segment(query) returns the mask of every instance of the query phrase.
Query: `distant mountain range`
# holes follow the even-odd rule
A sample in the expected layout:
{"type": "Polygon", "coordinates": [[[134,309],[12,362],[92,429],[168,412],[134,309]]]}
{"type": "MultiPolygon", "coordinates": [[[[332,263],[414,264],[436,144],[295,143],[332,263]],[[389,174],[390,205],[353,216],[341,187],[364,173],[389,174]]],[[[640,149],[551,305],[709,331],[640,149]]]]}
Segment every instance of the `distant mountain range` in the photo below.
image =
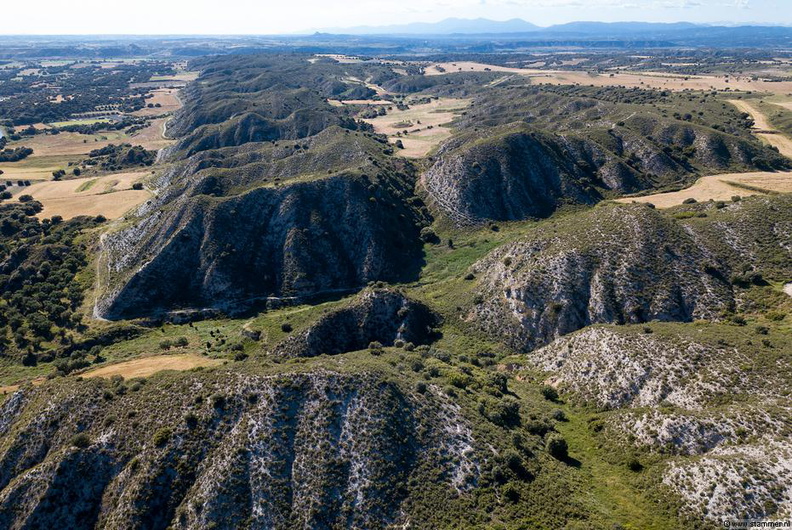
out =
{"type": "Polygon", "coordinates": [[[478,34],[499,33],[521,33],[539,31],[544,29],[529,22],[517,18],[505,21],[496,21],[482,18],[472,19],[449,18],[435,23],[428,23],[420,22],[396,25],[374,26],[360,26],[348,28],[331,28],[319,30],[320,33],[327,33],[357,35],[422,35],[478,34]]]}
{"type": "MultiPolygon", "coordinates": [[[[343,35],[377,35],[410,36],[425,35],[429,36],[529,34],[535,37],[556,36],[596,36],[604,38],[623,36],[651,35],[655,37],[663,35],[678,35],[684,33],[702,31],[708,34],[714,30],[732,31],[739,28],[722,26],[700,25],[686,22],[670,23],[628,22],[616,22],[612,23],[580,21],[546,27],[541,27],[518,18],[504,21],[496,21],[482,18],[472,19],[449,18],[435,23],[420,22],[405,24],[377,26],[360,26],[345,28],[328,28],[316,30],[317,33],[343,35]]],[[[759,30],[761,27],[749,26],[759,30]]]]}

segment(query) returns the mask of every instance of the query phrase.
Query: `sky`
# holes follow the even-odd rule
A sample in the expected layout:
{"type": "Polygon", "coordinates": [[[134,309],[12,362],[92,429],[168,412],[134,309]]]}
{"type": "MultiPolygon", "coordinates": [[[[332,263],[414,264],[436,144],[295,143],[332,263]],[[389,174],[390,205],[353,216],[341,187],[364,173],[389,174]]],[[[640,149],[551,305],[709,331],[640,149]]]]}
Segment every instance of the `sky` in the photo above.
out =
{"type": "Polygon", "coordinates": [[[137,0],[128,4],[98,0],[30,0],[3,3],[0,34],[271,34],[304,32],[321,28],[397,24],[413,22],[435,22],[449,17],[468,18],[482,17],[497,20],[521,18],[541,26],[574,21],[628,21],[720,23],[768,23],[792,26],[792,0],[384,0],[221,0],[137,0]]]}

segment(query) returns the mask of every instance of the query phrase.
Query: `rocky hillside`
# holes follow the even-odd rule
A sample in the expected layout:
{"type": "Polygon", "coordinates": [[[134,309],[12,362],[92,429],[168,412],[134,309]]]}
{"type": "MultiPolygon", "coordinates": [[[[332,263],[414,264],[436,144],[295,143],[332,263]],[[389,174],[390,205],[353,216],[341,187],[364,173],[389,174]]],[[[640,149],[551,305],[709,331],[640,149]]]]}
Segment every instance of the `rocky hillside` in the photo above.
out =
{"type": "Polygon", "coordinates": [[[195,155],[163,174],[154,184],[160,190],[156,199],[141,208],[137,219],[103,239],[103,290],[96,312],[106,318],[130,317],[180,307],[213,307],[232,311],[235,304],[244,307],[267,297],[308,296],[335,290],[354,290],[373,280],[399,281],[410,278],[420,265],[419,228],[426,222],[419,201],[407,201],[412,195],[414,169],[405,162],[384,158],[382,143],[368,133],[343,133],[333,128],[297,144],[234,147],[195,155]]]}
{"type": "Polygon", "coordinates": [[[789,168],[792,163],[748,134],[748,123],[734,111],[724,110],[718,102],[709,99],[693,102],[682,96],[649,91],[645,92],[610,90],[606,97],[595,90],[554,89],[534,89],[509,87],[495,93],[487,92],[476,98],[472,110],[456,123],[461,132],[442,146],[434,158],[435,162],[422,176],[422,183],[438,209],[459,225],[475,225],[494,220],[516,220],[546,217],[565,204],[593,204],[604,197],[690,182],[699,175],[723,172],[789,168]],[[680,114],[688,106],[694,113],[680,114]]]}
{"type": "Polygon", "coordinates": [[[606,192],[630,193],[651,187],[651,182],[618,158],[610,155],[595,144],[562,138],[546,133],[533,131],[527,126],[521,125],[488,132],[482,138],[461,136],[444,144],[437,154],[437,161],[422,177],[422,183],[432,200],[444,214],[460,226],[472,226],[493,220],[517,220],[546,217],[564,204],[593,204],[601,200],[606,192]]]}
{"type": "Polygon", "coordinates": [[[373,280],[397,281],[408,278],[419,262],[417,215],[386,190],[377,187],[365,176],[340,175],[311,182],[298,183],[283,187],[263,187],[225,200],[202,196],[181,200],[167,209],[155,211],[135,225],[107,237],[103,244],[110,286],[96,306],[99,314],[107,318],[131,317],[178,307],[213,307],[232,311],[234,303],[245,307],[249,302],[268,297],[310,296],[335,290],[355,289],[373,280]]]}
{"type": "Polygon", "coordinates": [[[670,216],[645,205],[606,205],[577,216],[544,224],[522,240],[499,248],[472,268],[480,277],[480,295],[466,319],[504,339],[514,348],[527,351],[550,342],[557,337],[596,323],[640,323],[654,320],[688,322],[697,319],[717,320],[734,311],[740,288],[772,278],[784,281],[792,272],[792,243],[788,229],[790,198],[759,198],[728,204],[695,205],[670,216]]]}
{"type": "Polygon", "coordinates": [[[374,342],[390,347],[395,343],[410,344],[411,346],[429,344],[436,334],[434,330],[440,325],[440,318],[424,305],[406,297],[401,293],[390,290],[371,290],[363,293],[346,307],[338,309],[324,316],[300,333],[289,338],[274,348],[276,353],[289,356],[314,356],[324,354],[331,355],[364,349],[374,342]]]}
{"type": "Polygon", "coordinates": [[[528,363],[548,376],[547,382],[557,387],[566,396],[609,411],[598,421],[604,436],[617,440],[628,451],[636,446],[649,454],[675,454],[662,467],[657,480],[683,498],[683,511],[695,522],[703,517],[716,522],[729,517],[756,519],[790,517],[792,449],[787,439],[792,431],[792,414],[786,397],[792,385],[788,346],[783,334],[773,330],[754,335],[738,326],[700,324],[681,326],[665,325],[587,328],[528,354],[528,363]]]}
{"type": "Polygon", "coordinates": [[[472,367],[468,386],[443,387],[459,369],[453,361],[390,349],[376,355],[366,352],[310,360],[289,366],[263,363],[130,380],[112,379],[59,380],[20,390],[4,401],[0,426],[0,525],[9,528],[242,528],[380,528],[409,525],[424,529],[460,524],[473,528],[504,517],[550,529],[570,517],[588,519],[592,514],[570,500],[557,501],[553,512],[541,509],[559,489],[574,488],[569,468],[546,453],[542,437],[553,428],[548,406],[520,407],[507,387],[505,379],[472,367]],[[521,428],[530,415],[547,423],[539,435],[521,428]],[[427,367],[414,370],[407,366],[420,361],[427,367]]]}
{"type": "Polygon", "coordinates": [[[389,68],[371,66],[341,68],[335,63],[309,62],[305,56],[283,57],[258,56],[244,59],[209,59],[197,65],[203,69],[200,80],[188,89],[184,107],[167,131],[183,135],[164,157],[172,162],[148,183],[156,195],[122,225],[103,238],[98,297],[94,314],[109,319],[130,318],[184,308],[211,308],[233,313],[274,297],[292,299],[360,289],[370,281],[398,282],[415,277],[421,262],[419,231],[429,220],[421,201],[413,196],[417,170],[409,162],[392,156],[394,149],[383,136],[360,130],[370,127],[349,117],[346,108],[330,106],[326,97],[343,97],[347,90],[363,82],[354,79],[386,75],[389,68]]]}
{"type": "MultiPolygon", "coordinates": [[[[345,114],[334,111],[325,99],[366,99],[375,94],[359,80],[368,79],[378,82],[397,76],[389,67],[377,65],[351,64],[341,67],[333,60],[309,61],[310,57],[303,55],[276,55],[261,54],[252,56],[227,57],[209,57],[194,61],[191,67],[202,72],[200,80],[189,85],[184,94],[185,104],[176,119],[167,127],[170,136],[196,140],[206,135],[205,127],[222,124],[240,116],[237,122],[249,120],[258,121],[263,135],[268,122],[273,130],[282,130],[280,137],[293,139],[309,135],[300,127],[312,122],[340,123],[345,114]]],[[[235,127],[227,126],[222,128],[233,137],[235,127]]]]}
{"type": "Polygon", "coordinates": [[[370,528],[406,520],[402,508],[410,497],[410,484],[428,468],[435,469],[448,495],[469,491],[480,477],[472,430],[456,406],[432,389],[418,396],[372,374],[347,375],[325,372],[264,377],[230,372],[210,378],[190,375],[166,381],[151,381],[130,389],[122,383],[83,382],[52,388],[19,391],[4,404],[0,458],[0,523],[4,527],[117,528],[231,528],[245,526],[276,528],[331,526],[370,528]]]}

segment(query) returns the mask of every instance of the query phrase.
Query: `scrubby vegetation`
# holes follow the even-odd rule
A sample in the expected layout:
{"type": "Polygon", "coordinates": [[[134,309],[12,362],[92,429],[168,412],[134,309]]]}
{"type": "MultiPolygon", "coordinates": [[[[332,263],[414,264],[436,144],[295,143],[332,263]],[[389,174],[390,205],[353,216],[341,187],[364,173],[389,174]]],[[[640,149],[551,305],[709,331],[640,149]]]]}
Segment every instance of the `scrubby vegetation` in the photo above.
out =
{"type": "Polygon", "coordinates": [[[24,363],[35,364],[39,355],[52,357],[52,351],[70,345],[74,339],[73,332],[81,329],[83,316],[78,310],[83,300],[84,287],[74,278],[87,264],[86,244],[79,240],[81,232],[98,226],[103,220],[83,217],[65,221],[57,217],[41,221],[33,216],[42,209],[39,203],[32,201],[20,205],[11,204],[0,206],[0,293],[2,298],[0,316],[0,343],[6,355],[17,356],[25,354],[24,363]]]}
{"type": "Polygon", "coordinates": [[[118,145],[110,144],[110,145],[94,150],[89,153],[89,158],[83,161],[83,164],[90,167],[97,167],[103,170],[114,171],[130,168],[150,166],[154,163],[156,156],[156,152],[147,150],[140,146],[133,146],[130,144],[124,144],[118,145]]]}

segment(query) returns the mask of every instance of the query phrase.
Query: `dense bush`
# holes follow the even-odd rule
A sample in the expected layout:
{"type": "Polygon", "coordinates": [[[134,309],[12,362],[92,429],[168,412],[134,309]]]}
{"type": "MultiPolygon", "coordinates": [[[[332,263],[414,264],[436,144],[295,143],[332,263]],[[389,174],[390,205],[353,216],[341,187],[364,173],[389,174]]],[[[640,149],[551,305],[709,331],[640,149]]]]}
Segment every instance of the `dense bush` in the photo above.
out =
{"type": "Polygon", "coordinates": [[[26,147],[20,147],[13,149],[5,149],[0,152],[0,162],[15,162],[23,159],[27,157],[33,153],[33,149],[26,147]]]}
{"type": "Polygon", "coordinates": [[[555,458],[561,460],[568,458],[568,446],[566,440],[558,434],[552,434],[547,437],[546,444],[546,448],[549,454],[555,458]]]}

